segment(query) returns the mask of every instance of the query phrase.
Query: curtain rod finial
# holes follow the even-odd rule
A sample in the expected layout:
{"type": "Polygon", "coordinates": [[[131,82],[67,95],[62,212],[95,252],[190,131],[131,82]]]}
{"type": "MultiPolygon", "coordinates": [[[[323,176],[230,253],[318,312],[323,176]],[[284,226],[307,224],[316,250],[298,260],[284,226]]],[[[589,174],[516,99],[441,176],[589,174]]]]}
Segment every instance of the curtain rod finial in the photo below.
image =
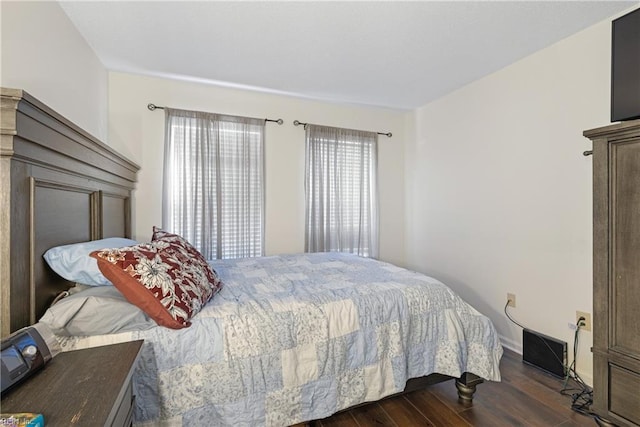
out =
{"type": "Polygon", "coordinates": [[[156,107],[153,103],[149,103],[147,106],[147,107],[150,111],[154,111],[156,108],[156,107]]]}

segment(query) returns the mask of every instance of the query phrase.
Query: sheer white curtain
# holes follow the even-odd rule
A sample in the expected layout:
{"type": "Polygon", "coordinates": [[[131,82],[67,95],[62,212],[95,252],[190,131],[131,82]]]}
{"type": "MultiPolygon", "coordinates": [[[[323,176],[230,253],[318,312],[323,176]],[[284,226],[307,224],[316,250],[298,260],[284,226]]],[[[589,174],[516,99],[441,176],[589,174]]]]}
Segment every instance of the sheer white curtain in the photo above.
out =
{"type": "Polygon", "coordinates": [[[181,235],[197,248],[208,259],[233,258],[259,256],[264,255],[264,120],[165,108],[165,149],[163,195],[163,227],[167,230],[181,235]]]}
{"type": "Polygon", "coordinates": [[[378,256],[378,214],[377,181],[377,133],[321,126],[308,124],[306,128],[306,177],[305,252],[335,251],[348,252],[375,258],[378,256]]]}

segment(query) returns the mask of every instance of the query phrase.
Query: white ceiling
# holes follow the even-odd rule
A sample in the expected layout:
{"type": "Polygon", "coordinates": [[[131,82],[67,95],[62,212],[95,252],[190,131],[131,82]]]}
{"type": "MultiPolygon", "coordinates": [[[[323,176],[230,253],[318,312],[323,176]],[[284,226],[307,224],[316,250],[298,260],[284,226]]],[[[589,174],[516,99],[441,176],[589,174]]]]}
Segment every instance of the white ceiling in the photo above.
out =
{"type": "Polygon", "coordinates": [[[278,2],[220,1],[181,2],[177,1],[132,2],[128,1],[83,2],[61,1],[61,6],[107,68],[111,70],[194,80],[235,87],[243,87],[322,100],[404,109],[416,108],[593,24],[635,5],[638,1],[570,1],[430,2],[357,1],[353,2],[315,1],[278,2]]]}

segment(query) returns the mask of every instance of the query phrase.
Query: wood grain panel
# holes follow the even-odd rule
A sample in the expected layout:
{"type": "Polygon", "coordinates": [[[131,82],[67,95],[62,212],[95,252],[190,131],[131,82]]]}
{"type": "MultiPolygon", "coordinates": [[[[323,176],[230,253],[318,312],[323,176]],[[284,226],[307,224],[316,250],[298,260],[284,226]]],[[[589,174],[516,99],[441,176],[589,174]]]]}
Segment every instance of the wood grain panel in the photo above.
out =
{"type": "Polygon", "coordinates": [[[606,139],[601,138],[593,140],[593,235],[593,365],[594,385],[593,408],[595,412],[602,414],[608,412],[608,387],[595,387],[596,384],[607,384],[607,358],[609,334],[609,303],[610,299],[609,286],[609,186],[608,168],[609,162],[609,147],[606,139]]]}
{"type": "Polygon", "coordinates": [[[610,365],[610,411],[615,414],[624,418],[636,424],[640,424],[640,375],[636,373],[615,365],[610,365]]]}
{"type": "Polygon", "coordinates": [[[129,209],[129,198],[120,195],[101,192],[101,213],[102,233],[101,238],[116,237],[122,236],[130,234],[130,228],[128,215],[129,209]]]}
{"type": "Polygon", "coordinates": [[[640,355],[640,334],[637,327],[630,328],[629,325],[640,325],[640,163],[640,139],[634,142],[620,143],[613,145],[612,167],[613,171],[613,197],[611,202],[612,218],[612,229],[613,268],[614,273],[611,278],[613,298],[611,311],[613,315],[612,345],[616,350],[631,354],[640,355]]]}
{"type": "Polygon", "coordinates": [[[379,402],[380,407],[393,419],[398,426],[432,427],[437,427],[420,412],[404,397],[400,397],[391,399],[386,399],[379,402]]]}
{"type": "Polygon", "coordinates": [[[11,168],[10,181],[11,185],[9,189],[5,189],[6,183],[2,181],[3,191],[9,191],[10,195],[9,223],[10,227],[10,239],[0,239],[2,247],[2,258],[8,260],[8,269],[0,271],[1,286],[10,289],[10,297],[2,300],[3,332],[10,327],[14,330],[30,323],[31,313],[31,291],[29,283],[31,268],[31,257],[29,233],[30,221],[30,183],[27,166],[18,162],[11,162],[11,168]]]}
{"type": "MultiPolygon", "coordinates": [[[[11,265],[11,209],[6,208],[11,205],[11,191],[10,186],[5,183],[11,183],[11,163],[9,158],[2,157],[0,160],[0,185],[2,189],[0,192],[0,236],[3,236],[0,240],[0,280],[4,283],[11,283],[10,277],[11,265]]],[[[0,300],[10,306],[11,304],[11,286],[0,286],[0,300]]],[[[2,310],[0,314],[0,324],[10,325],[11,320],[9,311],[2,310]]]]}
{"type": "MultiPolygon", "coordinates": [[[[14,145],[13,150],[18,156],[33,162],[49,162],[49,157],[52,153],[69,158],[69,163],[56,159],[55,164],[69,171],[74,171],[83,176],[94,176],[106,182],[120,182],[124,187],[128,187],[130,182],[135,182],[136,176],[139,166],[127,159],[105,144],[26,92],[21,90],[1,88],[3,98],[8,96],[19,101],[14,108],[14,115],[7,111],[6,117],[7,123],[12,119],[19,135],[32,143],[14,145]],[[45,151],[27,151],[41,146],[45,151]],[[42,157],[35,154],[41,153],[42,157]],[[112,177],[106,178],[107,174],[112,177]]],[[[6,130],[10,127],[1,126],[6,130]]]]}
{"type": "Polygon", "coordinates": [[[121,398],[126,396],[128,384],[130,379],[142,345],[142,341],[129,342],[61,353],[55,357],[41,370],[18,387],[3,395],[1,403],[3,412],[11,413],[27,411],[44,414],[46,426],[99,426],[110,425],[116,415],[117,404],[121,398]]]}
{"type": "Polygon", "coordinates": [[[343,412],[322,420],[315,423],[311,423],[312,427],[317,424],[323,427],[358,427],[359,425],[357,422],[349,412],[343,412]]]}
{"type": "Polygon", "coordinates": [[[30,285],[32,296],[31,323],[37,321],[44,313],[57,294],[70,287],[71,283],[54,273],[43,258],[44,252],[53,247],[73,243],[92,240],[96,237],[92,233],[96,220],[92,208],[92,189],[71,186],[32,179],[32,204],[31,209],[33,221],[32,228],[32,268],[30,285]]]}
{"type": "Polygon", "coordinates": [[[428,390],[415,391],[407,395],[406,399],[411,403],[423,414],[429,413],[428,420],[438,426],[456,426],[467,427],[470,425],[457,414],[449,412],[447,406],[427,389],[428,390]]]}
{"type": "Polygon", "coordinates": [[[383,409],[379,404],[372,404],[359,407],[350,411],[358,424],[373,425],[384,427],[398,427],[398,425],[383,409]]]}

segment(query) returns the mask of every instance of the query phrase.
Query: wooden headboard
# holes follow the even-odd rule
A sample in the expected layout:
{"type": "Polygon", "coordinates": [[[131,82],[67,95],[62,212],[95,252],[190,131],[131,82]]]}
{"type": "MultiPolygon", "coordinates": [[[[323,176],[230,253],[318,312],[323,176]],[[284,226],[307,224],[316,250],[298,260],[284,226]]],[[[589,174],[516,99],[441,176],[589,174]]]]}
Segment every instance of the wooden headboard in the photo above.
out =
{"type": "Polygon", "coordinates": [[[56,295],[73,285],[52,271],[42,257],[45,251],[55,246],[109,237],[131,237],[131,195],[139,167],[22,90],[1,88],[0,199],[0,302],[1,306],[0,329],[2,337],[39,319],[56,295]]]}

